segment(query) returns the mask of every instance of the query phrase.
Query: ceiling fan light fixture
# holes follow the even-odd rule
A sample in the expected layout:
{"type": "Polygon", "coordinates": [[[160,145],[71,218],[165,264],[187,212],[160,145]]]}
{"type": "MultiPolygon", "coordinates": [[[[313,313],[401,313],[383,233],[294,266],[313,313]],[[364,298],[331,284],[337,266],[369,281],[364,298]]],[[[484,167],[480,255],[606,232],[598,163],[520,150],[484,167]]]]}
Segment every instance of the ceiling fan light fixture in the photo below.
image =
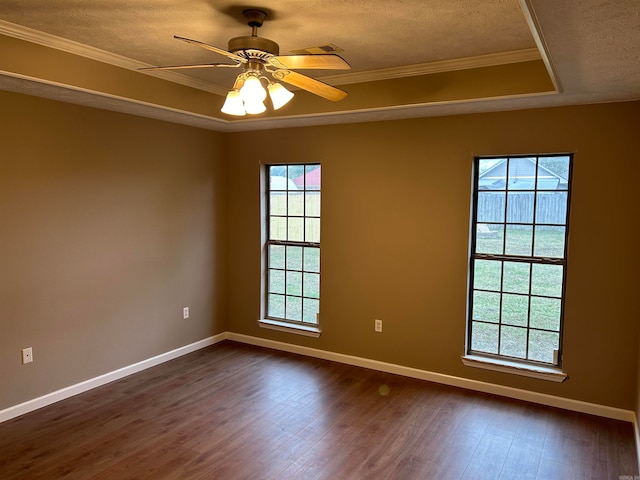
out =
{"type": "Polygon", "coordinates": [[[243,85],[239,92],[240,96],[245,103],[246,104],[262,103],[266,99],[267,93],[262,84],[258,76],[253,75],[249,75],[245,80],[243,85]]]}
{"type": "Polygon", "coordinates": [[[279,46],[276,42],[257,35],[257,31],[267,16],[267,11],[253,8],[243,10],[243,16],[252,30],[251,35],[231,38],[228,42],[228,51],[197,40],[174,35],[176,39],[214,52],[227,58],[227,63],[208,63],[204,64],[145,67],[138,70],[163,70],[218,67],[223,68],[235,68],[242,67],[242,73],[237,76],[233,88],[228,93],[221,109],[222,113],[238,116],[263,113],[266,109],[264,102],[267,96],[267,89],[274,110],[280,109],[295,96],[281,84],[271,81],[265,74],[270,74],[275,79],[332,101],[338,101],[347,96],[346,92],[309,76],[293,71],[299,69],[350,69],[350,65],[342,58],[334,53],[341,50],[333,45],[318,47],[313,52],[305,51],[298,54],[279,56],[279,46]]]}
{"type": "Polygon", "coordinates": [[[244,104],[239,92],[236,90],[230,90],[227,95],[225,102],[221,110],[224,113],[231,115],[238,116],[242,116],[246,115],[244,104]]]}
{"type": "Polygon", "coordinates": [[[262,113],[266,111],[266,107],[263,102],[264,101],[255,101],[253,102],[245,102],[244,107],[245,110],[247,114],[252,114],[250,115],[258,114],[262,113]]]}
{"type": "Polygon", "coordinates": [[[268,87],[269,96],[271,100],[274,110],[277,110],[285,105],[293,98],[294,94],[288,90],[282,85],[278,83],[270,83],[268,87]]]}

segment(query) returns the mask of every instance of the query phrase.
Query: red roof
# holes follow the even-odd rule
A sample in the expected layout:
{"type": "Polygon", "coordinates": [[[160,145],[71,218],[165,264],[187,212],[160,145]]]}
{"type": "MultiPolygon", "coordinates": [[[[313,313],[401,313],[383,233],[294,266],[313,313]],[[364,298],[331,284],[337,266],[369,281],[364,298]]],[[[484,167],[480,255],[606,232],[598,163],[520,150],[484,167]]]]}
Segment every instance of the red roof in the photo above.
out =
{"type": "Polygon", "coordinates": [[[321,168],[317,168],[305,174],[307,175],[302,175],[294,179],[293,181],[299,188],[303,188],[305,183],[305,176],[306,178],[306,188],[308,189],[313,187],[320,188],[321,178],[321,168]]]}

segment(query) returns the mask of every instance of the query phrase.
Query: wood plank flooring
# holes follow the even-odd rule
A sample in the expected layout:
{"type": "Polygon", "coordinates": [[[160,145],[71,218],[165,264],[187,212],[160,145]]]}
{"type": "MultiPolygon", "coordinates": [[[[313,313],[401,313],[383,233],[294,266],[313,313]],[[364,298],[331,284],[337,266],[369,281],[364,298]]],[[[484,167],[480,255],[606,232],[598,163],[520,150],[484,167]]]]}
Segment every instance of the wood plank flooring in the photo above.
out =
{"type": "Polygon", "coordinates": [[[638,475],[633,429],[630,423],[570,412],[345,365],[231,342],[223,342],[1,424],[0,429],[0,479],[305,479],[478,479],[603,480],[638,475]]]}

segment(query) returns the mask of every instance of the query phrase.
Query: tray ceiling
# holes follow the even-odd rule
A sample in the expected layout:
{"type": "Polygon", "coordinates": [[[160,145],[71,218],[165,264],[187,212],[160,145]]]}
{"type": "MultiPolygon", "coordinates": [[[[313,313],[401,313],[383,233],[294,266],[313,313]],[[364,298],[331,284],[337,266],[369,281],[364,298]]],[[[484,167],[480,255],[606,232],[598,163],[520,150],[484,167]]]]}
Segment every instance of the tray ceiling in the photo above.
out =
{"type": "Polygon", "coordinates": [[[640,75],[636,58],[640,45],[639,9],[635,0],[613,2],[528,0],[397,0],[379,3],[362,0],[284,0],[268,2],[268,6],[230,1],[190,0],[40,0],[36,2],[4,0],[0,5],[0,88],[226,131],[431,115],[640,98],[640,75]],[[334,44],[352,67],[352,71],[304,71],[309,75],[350,92],[346,100],[334,103],[300,91],[288,107],[250,119],[236,120],[218,112],[238,70],[234,69],[201,69],[146,73],[136,71],[142,66],[225,61],[219,55],[173,39],[173,34],[195,39],[226,49],[229,38],[251,34],[240,12],[247,7],[262,7],[270,14],[257,35],[278,41],[282,55],[301,48],[334,44]]]}

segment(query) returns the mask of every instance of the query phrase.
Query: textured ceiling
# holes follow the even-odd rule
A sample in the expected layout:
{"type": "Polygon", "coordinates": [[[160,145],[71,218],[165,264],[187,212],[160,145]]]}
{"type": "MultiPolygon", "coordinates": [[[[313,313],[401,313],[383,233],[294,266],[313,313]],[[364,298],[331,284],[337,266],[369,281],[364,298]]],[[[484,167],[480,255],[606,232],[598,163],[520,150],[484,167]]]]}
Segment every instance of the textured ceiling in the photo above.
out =
{"type": "MultiPolygon", "coordinates": [[[[0,9],[0,34],[14,27],[47,34],[129,59],[138,64],[163,65],[226,61],[216,54],[173,39],[173,34],[195,39],[226,49],[229,38],[251,34],[240,12],[246,7],[261,7],[270,13],[258,34],[279,43],[281,52],[331,43],[344,50],[340,54],[352,65],[351,74],[366,73],[415,65],[438,64],[469,58],[541,49],[540,55],[548,61],[546,66],[561,92],[540,88],[543,98],[533,98],[525,87],[526,95],[491,93],[474,101],[470,96],[445,96],[431,100],[416,96],[397,104],[400,108],[393,114],[390,102],[377,111],[357,98],[359,92],[374,92],[364,84],[342,87],[354,95],[335,119],[324,114],[324,123],[367,119],[364,115],[377,114],[377,118],[394,118],[464,111],[458,104],[463,100],[469,111],[584,102],[640,99],[640,18],[640,2],[633,0],[603,1],[587,0],[392,0],[381,2],[362,0],[283,0],[252,3],[206,0],[1,0],[0,9]]],[[[37,75],[4,68],[0,59],[0,75],[4,70],[11,75],[0,79],[0,88],[38,94],[74,101],[59,80],[38,83],[37,75]]],[[[238,71],[227,69],[182,70],[176,75],[190,77],[217,94],[229,87],[238,71]]],[[[306,71],[310,75],[338,85],[349,81],[332,71],[306,71]]],[[[300,101],[300,110],[308,104],[310,113],[322,113],[322,107],[313,111],[314,101],[300,101]]],[[[426,82],[403,83],[401,88],[425,88],[426,82]]],[[[259,129],[272,124],[261,118],[253,122],[259,129]]],[[[229,120],[222,118],[213,128],[225,129],[229,120]]],[[[305,111],[295,111],[296,120],[305,116],[305,111]]],[[[140,114],[147,106],[137,105],[135,113],[140,114]]],[[[12,42],[6,42],[6,49],[16,49],[12,42]]],[[[120,98],[110,98],[109,103],[119,102],[120,98]]],[[[383,88],[383,82],[376,82],[376,88],[383,88]]],[[[199,118],[196,123],[206,123],[206,119],[199,118]]]]}
{"type": "MultiPolygon", "coordinates": [[[[296,49],[332,43],[343,49],[342,56],[349,61],[355,71],[369,70],[530,48],[535,45],[517,0],[393,0],[382,2],[362,0],[285,0],[262,2],[255,3],[270,12],[258,35],[277,41],[283,53],[296,49]]],[[[242,6],[235,1],[185,0],[40,0],[29,2],[22,0],[1,0],[0,9],[1,19],[151,64],[167,64],[220,61],[217,55],[172,39],[174,34],[199,40],[226,49],[230,37],[250,35],[251,31],[241,14],[242,6]]]]}

